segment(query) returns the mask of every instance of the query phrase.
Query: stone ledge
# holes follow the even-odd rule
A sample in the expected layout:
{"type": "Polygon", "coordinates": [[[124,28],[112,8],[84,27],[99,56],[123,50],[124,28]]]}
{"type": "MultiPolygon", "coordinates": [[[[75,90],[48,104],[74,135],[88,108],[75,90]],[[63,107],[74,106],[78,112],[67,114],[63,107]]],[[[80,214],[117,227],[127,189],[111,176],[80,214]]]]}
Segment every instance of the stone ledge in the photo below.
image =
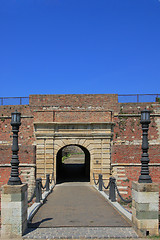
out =
{"type": "MultiPolygon", "coordinates": [[[[26,168],[31,167],[36,168],[36,164],[25,163],[21,163],[20,162],[19,167],[28,167],[26,168]]],[[[6,164],[8,163],[4,164],[0,164],[0,168],[3,167],[1,168],[6,167],[11,167],[11,164],[10,163],[6,164]]]]}
{"type": "Polygon", "coordinates": [[[156,229],[157,232],[158,230],[158,221],[159,223],[158,219],[153,219],[155,220],[150,219],[146,219],[142,220],[134,218],[132,220],[136,227],[140,229],[156,229]]]}
{"type": "Polygon", "coordinates": [[[159,192],[155,191],[157,192],[139,192],[135,190],[132,189],[132,199],[136,201],[135,202],[139,204],[141,203],[145,204],[143,203],[157,203],[159,200],[159,192]]]}
{"type": "Polygon", "coordinates": [[[132,189],[138,192],[159,192],[159,185],[155,183],[142,183],[134,182],[133,180],[132,185],[132,189]]]}
{"type": "Polygon", "coordinates": [[[158,216],[158,211],[136,211],[136,217],[138,220],[142,220],[146,219],[150,220],[148,219],[157,220],[159,215],[158,216]]]}
{"type": "Polygon", "coordinates": [[[137,209],[137,211],[141,212],[144,211],[158,211],[159,210],[159,206],[158,202],[154,203],[153,202],[151,203],[138,203],[134,201],[134,203],[132,203],[132,206],[137,209]]]}
{"type": "Polygon", "coordinates": [[[13,194],[22,193],[26,191],[27,191],[28,185],[27,184],[15,185],[7,185],[7,184],[3,186],[2,189],[2,194],[13,194]]]}

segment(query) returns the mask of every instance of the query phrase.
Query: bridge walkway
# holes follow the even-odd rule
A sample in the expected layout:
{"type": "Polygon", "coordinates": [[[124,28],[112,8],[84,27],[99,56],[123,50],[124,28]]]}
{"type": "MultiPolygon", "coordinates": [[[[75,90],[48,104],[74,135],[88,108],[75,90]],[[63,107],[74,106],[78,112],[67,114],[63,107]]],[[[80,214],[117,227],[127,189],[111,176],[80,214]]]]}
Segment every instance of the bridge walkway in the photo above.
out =
{"type": "Polygon", "coordinates": [[[130,223],[125,220],[105,199],[105,198],[98,193],[97,190],[88,183],[82,182],[73,182],[66,183],[56,185],[55,189],[53,191],[48,197],[46,202],[39,210],[34,217],[31,224],[29,224],[28,232],[23,238],[35,238],[36,233],[38,238],[43,238],[51,236],[55,238],[77,238],[81,237],[85,238],[87,233],[89,238],[105,238],[106,236],[115,237],[115,236],[125,238],[129,237],[132,238],[137,238],[138,236],[132,228],[130,223]]]}

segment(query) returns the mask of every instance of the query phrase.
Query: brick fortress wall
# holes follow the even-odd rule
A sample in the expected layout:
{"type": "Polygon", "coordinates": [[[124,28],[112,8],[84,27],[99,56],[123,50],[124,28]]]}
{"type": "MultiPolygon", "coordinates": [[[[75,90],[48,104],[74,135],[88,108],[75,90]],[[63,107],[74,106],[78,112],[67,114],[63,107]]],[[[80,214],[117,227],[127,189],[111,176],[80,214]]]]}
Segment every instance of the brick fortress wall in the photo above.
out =
{"type": "Polygon", "coordinates": [[[160,103],[118,103],[118,95],[114,94],[91,94],[81,95],[31,95],[29,105],[5,106],[0,106],[0,125],[1,129],[0,138],[0,148],[1,152],[0,157],[0,186],[7,183],[10,173],[10,162],[12,154],[11,150],[12,142],[12,135],[10,123],[11,119],[11,113],[16,109],[21,112],[22,118],[22,123],[20,127],[19,138],[19,147],[20,173],[23,182],[28,182],[30,186],[34,185],[35,167],[35,153],[36,149],[34,131],[34,122],[115,122],[111,161],[112,173],[117,178],[118,184],[121,188],[121,192],[126,196],[130,196],[131,182],[133,180],[137,180],[140,173],[140,165],[141,151],[142,133],[140,121],[140,111],[147,107],[152,111],[150,128],[149,129],[149,142],[150,146],[149,150],[150,164],[150,171],[153,181],[160,183],[160,103]]]}
{"type": "Polygon", "coordinates": [[[150,174],[153,182],[160,183],[160,103],[124,103],[119,105],[119,113],[114,115],[114,120],[116,124],[114,128],[114,134],[112,152],[112,172],[116,179],[122,194],[126,197],[131,197],[131,187],[132,181],[137,181],[140,174],[141,166],[141,162],[140,162],[142,151],[141,147],[142,143],[142,127],[140,123],[140,118],[141,112],[145,107],[151,111],[151,122],[149,126],[148,138],[149,140],[149,157],[150,161],[149,166],[150,174]]]}

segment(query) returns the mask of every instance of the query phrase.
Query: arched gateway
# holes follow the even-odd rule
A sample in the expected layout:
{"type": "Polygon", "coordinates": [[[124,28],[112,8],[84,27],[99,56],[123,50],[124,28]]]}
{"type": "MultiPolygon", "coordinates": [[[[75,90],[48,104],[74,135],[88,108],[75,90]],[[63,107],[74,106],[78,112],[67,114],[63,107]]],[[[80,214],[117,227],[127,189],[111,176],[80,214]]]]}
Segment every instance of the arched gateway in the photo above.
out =
{"type": "Polygon", "coordinates": [[[89,178],[91,185],[93,182],[93,171],[96,175],[102,172],[104,180],[108,180],[111,174],[111,170],[110,166],[111,162],[111,154],[112,134],[112,130],[113,122],[90,123],[66,122],[65,123],[55,122],[49,123],[45,122],[35,122],[34,125],[35,129],[36,143],[36,159],[37,177],[42,177],[44,180],[47,173],[54,173],[55,180],[57,179],[57,175],[61,168],[57,166],[58,163],[57,158],[65,146],[74,145],[79,146],[85,152],[86,158],[86,172],[89,171],[89,178]]]}
{"type": "Polygon", "coordinates": [[[90,154],[87,148],[84,147],[80,145],[75,144],[73,145],[69,145],[65,146],[59,150],[57,154],[56,169],[56,180],[57,182],[76,181],[86,181],[86,182],[90,181],[90,154]],[[65,151],[67,151],[67,149],[70,149],[70,153],[73,155],[69,155],[69,157],[66,156],[65,151]]]}

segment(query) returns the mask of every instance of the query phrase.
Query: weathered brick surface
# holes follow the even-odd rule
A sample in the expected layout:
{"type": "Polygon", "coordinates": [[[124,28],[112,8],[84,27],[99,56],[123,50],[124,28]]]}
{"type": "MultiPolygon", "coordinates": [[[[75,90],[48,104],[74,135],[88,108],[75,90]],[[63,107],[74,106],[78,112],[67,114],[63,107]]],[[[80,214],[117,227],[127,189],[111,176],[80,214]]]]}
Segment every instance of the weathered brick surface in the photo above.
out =
{"type": "Polygon", "coordinates": [[[59,110],[55,111],[48,111],[42,110],[44,111],[38,111],[34,113],[34,122],[111,122],[112,120],[112,116],[110,111],[70,111],[64,111],[59,110]]]}
{"type": "Polygon", "coordinates": [[[150,173],[153,182],[160,183],[160,125],[159,121],[160,117],[160,104],[154,103],[124,103],[119,105],[119,113],[115,117],[114,138],[112,150],[112,164],[115,165],[113,168],[113,171],[117,179],[118,186],[122,187],[121,192],[125,198],[131,196],[131,185],[132,181],[137,181],[139,177],[141,168],[140,166],[140,162],[142,151],[141,147],[142,145],[142,127],[140,123],[140,114],[143,109],[147,107],[151,112],[151,122],[149,126],[148,136],[149,142],[149,157],[151,165],[150,168],[150,173]],[[120,165],[117,170],[116,165],[117,166],[120,165]],[[157,163],[156,167],[153,165],[157,163]]]}
{"type": "Polygon", "coordinates": [[[56,112],[55,115],[55,122],[111,122],[111,116],[110,112],[105,112],[107,111],[101,112],[94,111],[94,113],[90,111],[91,112],[76,112],[72,111],[74,112],[56,112]]]}
{"type": "MultiPolygon", "coordinates": [[[[112,162],[115,163],[140,163],[141,155],[142,154],[141,145],[125,145],[121,144],[119,145],[114,145],[113,147],[112,158],[112,162]]],[[[149,153],[150,163],[160,163],[160,145],[150,145],[149,149],[149,153]]]]}
{"type": "Polygon", "coordinates": [[[51,111],[36,111],[38,112],[34,112],[34,122],[53,122],[54,120],[54,112],[53,111],[49,112],[51,111]]]}
{"type": "Polygon", "coordinates": [[[118,95],[116,94],[75,94],[69,95],[71,94],[65,95],[30,95],[29,102],[30,106],[54,106],[54,108],[58,108],[63,107],[68,110],[72,109],[77,108],[81,110],[88,108],[88,111],[90,108],[94,108],[94,110],[105,109],[116,109],[117,107],[118,99],[118,95]]]}
{"type": "MultiPolygon", "coordinates": [[[[123,175],[122,175],[119,172],[119,177],[121,177],[123,176],[125,179],[120,180],[119,178],[118,181],[118,185],[121,186],[126,186],[128,190],[126,195],[125,193],[123,196],[127,197],[131,196],[131,191],[132,181],[138,181],[138,179],[140,175],[141,167],[139,166],[126,166],[121,168],[122,170],[124,167],[123,175]]],[[[159,183],[160,181],[160,168],[156,166],[150,166],[149,171],[150,169],[150,175],[152,179],[153,182],[159,183]]]]}
{"type": "Polygon", "coordinates": [[[160,104],[154,104],[136,103],[132,104],[126,103],[128,104],[120,104],[120,110],[119,115],[115,117],[115,122],[116,124],[114,128],[114,141],[112,161],[115,162],[139,162],[141,153],[142,135],[142,128],[140,122],[140,111],[148,105],[148,106],[151,111],[151,122],[149,126],[148,138],[149,140],[149,153],[151,162],[159,162],[160,156],[160,131],[159,133],[160,124],[158,127],[157,121],[157,117],[159,120],[160,114],[158,117],[153,115],[159,112],[160,104]]]}

